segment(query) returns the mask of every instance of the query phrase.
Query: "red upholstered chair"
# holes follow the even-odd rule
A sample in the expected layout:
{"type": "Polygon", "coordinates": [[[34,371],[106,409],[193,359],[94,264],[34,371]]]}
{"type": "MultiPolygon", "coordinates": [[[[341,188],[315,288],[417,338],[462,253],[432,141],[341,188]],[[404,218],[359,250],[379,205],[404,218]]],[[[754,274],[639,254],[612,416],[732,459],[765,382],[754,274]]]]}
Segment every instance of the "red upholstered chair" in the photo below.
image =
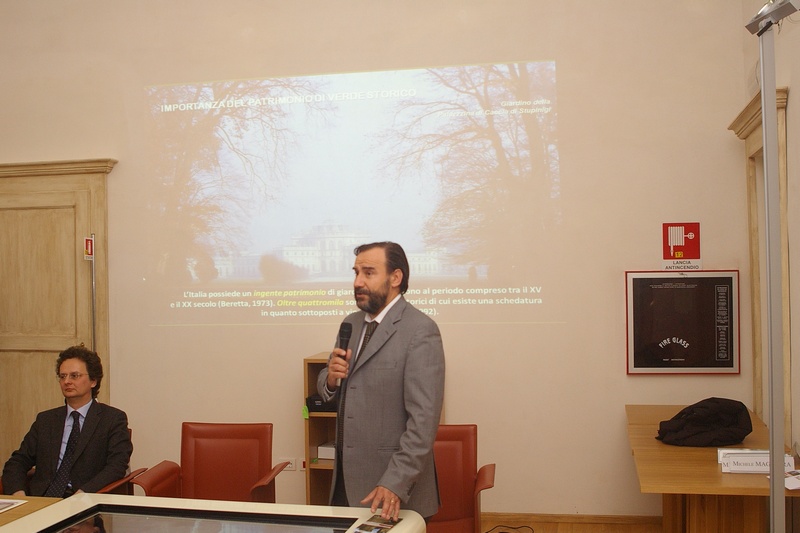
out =
{"type": "MultiPolygon", "coordinates": [[[[98,493],[120,494],[127,495],[133,495],[133,489],[132,480],[148,469],[144,468],[140,468],[130,472],[129,474],[119,480],[113,482],[98,490],[98,493]]],[[[129,428],[128,430],[130,438],[132,438],[132,429],[129,428]]]]}
{"type": "Polygon", "coordinates": [[[113,494],[134,495],[132,480],[148,469],[144,468],[140,468],[130,472],[128,475],[118,480],[107,485],[99,490],[98,493],[105,494],[103,493],[113,494]]]}
{"type": "Polygon", "coordinates": [[[480,492],[494,486],[495,463],[484,465],[478,471],[477,464],[477,425],[464,425],[440,425],[434,446],[434,454],[442,506],[427,525],[427,533],[479,533],[481,529],[480,492]]]}
{"type": "Polygon", "coordinates": [[[198,499],[241,501],[275,502],[275,477],[290,463],[284,462],[272,467],[272,432],[274,426],[270,423],[234,424],[183,422],[182,427],[180,466],[172,461],[163,461],[134,479],[133,483],[141,487],[146,496],[180,497],[198,499]]]}

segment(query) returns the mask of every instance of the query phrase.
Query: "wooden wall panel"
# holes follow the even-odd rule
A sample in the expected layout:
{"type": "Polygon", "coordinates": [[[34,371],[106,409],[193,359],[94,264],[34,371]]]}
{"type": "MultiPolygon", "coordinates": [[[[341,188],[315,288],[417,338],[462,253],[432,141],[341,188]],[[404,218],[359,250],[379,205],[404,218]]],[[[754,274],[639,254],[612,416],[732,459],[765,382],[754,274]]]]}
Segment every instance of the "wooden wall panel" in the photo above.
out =
{"type": "Polygon", "coordinates": [[[0,165],[0,405],[3,413],[0,424],[0,463],[4,462],[17,447],[39,411],[60,405],[63,401],[55,375],[55,362],[59,352],[72,345],[83,343],[97,351],[103,361],[105,377],[101,387],[100,401],[108,402],[111,359],[108,350],[108,306],[106,237],[106,177],[116,161],[106,159],[42,163],[0,165]],[[87,261],[84,256],[83,239],[95,234],[94,261],[87,261]],[[96,298],[93,303],[93,266],[96,298]]]}
{"type": "Polygon", "coordinates": [[[64,400],[54,374],[57,354],[50,352],[25,352],[3,351],[0,362],[0,396],[3,405],[2,430],[0,440],[0,461],[5,462],[19,445],[23,436],[28,430],[38,412],[45,406],[56,407],[64,400]]]}

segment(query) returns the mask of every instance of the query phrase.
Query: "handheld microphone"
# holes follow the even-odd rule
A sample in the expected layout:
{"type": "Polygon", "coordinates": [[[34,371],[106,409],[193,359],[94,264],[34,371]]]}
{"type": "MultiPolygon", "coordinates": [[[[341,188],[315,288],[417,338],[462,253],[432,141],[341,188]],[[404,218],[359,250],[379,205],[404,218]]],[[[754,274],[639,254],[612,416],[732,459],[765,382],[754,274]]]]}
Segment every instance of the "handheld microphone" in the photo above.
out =
{"type": "MultiPolygon", "coordinates": [[[[346,351],[352,334],[352,323],[343,322],[340,326],[338,334],[338,342],[337,347],[346,351]]],[[[338,388],[341,384],[341,378],[337,378],[336,383],[338,388]]]]}

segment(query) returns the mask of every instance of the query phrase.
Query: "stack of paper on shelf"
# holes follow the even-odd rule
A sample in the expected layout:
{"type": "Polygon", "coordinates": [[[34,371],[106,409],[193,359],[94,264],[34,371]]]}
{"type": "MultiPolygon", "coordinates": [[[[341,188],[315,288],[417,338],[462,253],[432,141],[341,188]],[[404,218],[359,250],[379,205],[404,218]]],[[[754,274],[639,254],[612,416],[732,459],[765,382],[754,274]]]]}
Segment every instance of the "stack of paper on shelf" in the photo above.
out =
{"type": "Polygon", "coordinates": [[[335,443],[332,441],[319,445],[317,449],[317,457],[320,459],[335,459],[335,443]]]}

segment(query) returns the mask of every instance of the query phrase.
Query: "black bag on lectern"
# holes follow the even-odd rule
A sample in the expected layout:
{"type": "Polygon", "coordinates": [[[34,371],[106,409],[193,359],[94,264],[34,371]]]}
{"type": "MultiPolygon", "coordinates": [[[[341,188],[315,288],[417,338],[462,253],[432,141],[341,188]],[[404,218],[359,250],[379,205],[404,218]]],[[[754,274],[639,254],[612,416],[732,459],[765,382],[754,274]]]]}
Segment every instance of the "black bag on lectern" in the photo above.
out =
{"type": "Polygon", "coordinates": [[[749,412],[745,405],[737,400],[712,397],[700,401],[683,409],[671,419],[660,422],[657,439],[671,445],[700,447],[709,446],[726,446],[741,443],[746,436],[752,432],[752,425],[749,412]]]}

